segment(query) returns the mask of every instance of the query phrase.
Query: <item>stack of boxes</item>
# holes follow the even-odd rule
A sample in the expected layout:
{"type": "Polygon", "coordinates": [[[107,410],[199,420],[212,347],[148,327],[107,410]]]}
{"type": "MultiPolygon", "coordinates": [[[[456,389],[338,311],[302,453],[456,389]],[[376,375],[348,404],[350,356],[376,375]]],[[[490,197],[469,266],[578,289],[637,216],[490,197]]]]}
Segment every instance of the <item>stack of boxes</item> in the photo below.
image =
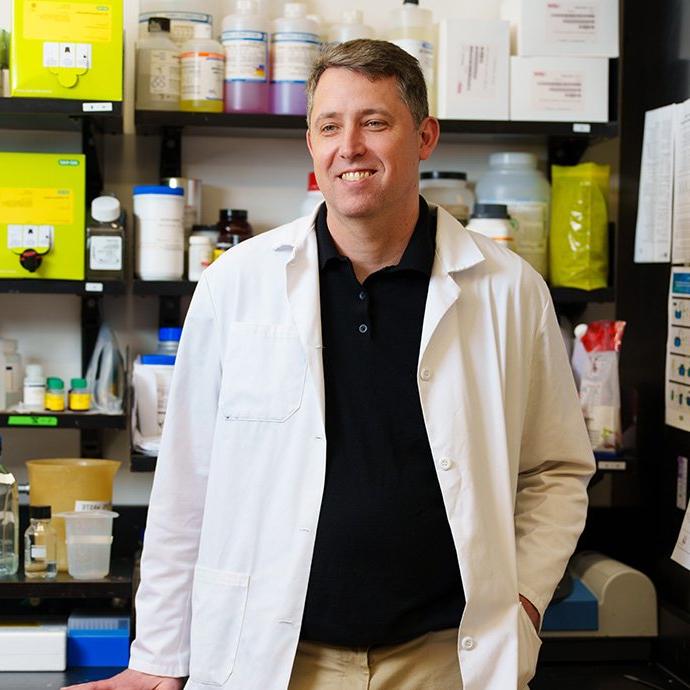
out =
{"type": "Polygon", "coordinates": [[[502,20],[443,19],[439,25],[438,90],[438,116],[447,119],[587,122],[608,122],[609,58],[618,58],[618,0],[506,0],[502,5],[502,20]]]}

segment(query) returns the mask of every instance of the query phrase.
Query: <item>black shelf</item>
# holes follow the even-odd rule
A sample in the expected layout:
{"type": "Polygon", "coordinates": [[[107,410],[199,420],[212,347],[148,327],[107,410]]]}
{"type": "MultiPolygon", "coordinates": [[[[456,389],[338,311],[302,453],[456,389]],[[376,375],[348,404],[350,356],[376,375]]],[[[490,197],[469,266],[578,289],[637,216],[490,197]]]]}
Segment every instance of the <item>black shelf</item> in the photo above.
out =
{"type": "Polygon", "coordinates": [[[557,304],[583,304],[592,302],[599,303],[613,303],[615,300],[615,289],[612,287],[597,289],[588,291],[580,289],[563,287],[551,287],[550,289],[553,301],[557,304]]]}
{"type": "Polygon", "coordinates": [[[65,99],[0,97],[0,129],[33,130],[66,131],[81,131],[83,118],[89,118],[102,132],[116,134],[123,132],[122,102],[98,101],[88,101],[65,99]]]}
{"type": "Polygon", "coordinates": [[[111,294],[116,295],[125,294],[126,284],[122,281],[89,281],[42,279],[0,279],[0,293],[29,294],[63,294],[86,295],[111,294]]]}
{"type": "Polygon", "coordinates": [[[157,461],[157,456],[151,456],[133,452],[130,461],[130,472],[154,472],[157,461]]]}
{"type": "Polygon", "coordinates": [[[174,281],[161,281],[133,280],[133,291],[135,295],[145,296],[149,295],[166,296],[188,296],[192,295],[197,285],[197,282],[184,280],[174,281]]]}
{"type": "MultiPolygon", "coordinates": [[[[305,116],[292,115],[214,113],[137,110],[135,116],[137,132],[141,134],[160,134],[164,129],[177,128],[192,130],[187,133],[233,136],[243,133],[253,132],[264,136],[268,135],[302,137],[306,129],[305,116]]],[[[617,122],[600,123],[543,122],[450,120],[440,120],[442,134],[498,136],[515,139],[553,136],[588,139],[605,139],[617,137],[619,129],[617,122]]]]}
{"type": "Polygon", "coordinates": [[[106,578],[95,580],[79,580],[72,578],[69,574],[60,572],[54,580],[34,580],[27,578],[21,570],[14,576],[0,577],[0,599],[48,598],[55,599],[131,598],[132,594],[132,560],[112,560],[110,573],[106,578]]]}
{"type": "Polygon", "coordinates": [[[79,413],[63,412],[41,412],[33,413],[0,411],[0,428],[29,429],[125,429],[127,420],[126,415],[111,415],[86,412],[79,413]]]}

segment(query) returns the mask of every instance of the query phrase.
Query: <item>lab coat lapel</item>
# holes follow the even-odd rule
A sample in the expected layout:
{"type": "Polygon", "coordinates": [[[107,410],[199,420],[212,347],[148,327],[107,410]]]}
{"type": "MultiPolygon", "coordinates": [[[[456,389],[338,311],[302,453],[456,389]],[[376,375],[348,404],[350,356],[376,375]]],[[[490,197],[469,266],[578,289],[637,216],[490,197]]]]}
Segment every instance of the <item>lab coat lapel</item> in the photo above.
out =
{"type": "Polygon", "coordinates": [[[322,428],[325,434],[325,394],[322,352],[322,340],[320,306],[320,292],[318,262],[318,247],[312,221],[304,220],[305,226],[296,226],[295,243],[292,248],[292,255],[286,266],[286,282],[287,296],[292,316],[307,358],[309,373],[315,388],[320,408],[322,428]]]}

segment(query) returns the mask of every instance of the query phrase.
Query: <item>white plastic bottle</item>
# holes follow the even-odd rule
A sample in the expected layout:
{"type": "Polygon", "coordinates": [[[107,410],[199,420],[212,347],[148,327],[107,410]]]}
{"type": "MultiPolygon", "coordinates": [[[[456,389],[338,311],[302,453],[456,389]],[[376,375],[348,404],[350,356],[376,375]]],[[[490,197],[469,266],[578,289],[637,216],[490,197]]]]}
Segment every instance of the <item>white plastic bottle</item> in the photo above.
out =
{"type": "Polygon", "coordinates": [[[170,37],[179,48],[194,35],[194,26],[201,23],[212,26],[214,13],[216,9],[216,0],[195,0],[193,4],[188,0],[140,0],[139,6],[140,10],[139,19],[139,37],[144,38],[148,30],[148,20],[153,17],[164,17],[170,19],[170,37]]]}
{"type": "Polygon", "coordinates": [[[268,47],[269,21],[264,15],[260,14],[253,0],[237,0],[235,13],[224,17],[222,27],[222,42],[225,52],[224,103],[224,112],[249,112],[264,113],[269,111],[269,83],[268,79],[269,59],[268,47]]]}
{"type": "Polygon", "coordinates": [[[426,81],[430,113],[435,113],[435,75],[436,33],[433,22],[431,10],[420,8],[417,0],[404,0],[402,6],[391,13],[391,27],[388,33],[388,40],[402,48],[418,60],[426,81]]]}
{"type": "Polygon", "coordinates": [[[332,24],[328,30],[328,43],[332,45],[358,39],[374,39],[374,32],[371,27],[363,23],[363,14],[360,10],[352,9],[347,9],[342,11],[340,22],[332,24]]]}
{"type": "Polygon", "coordinates": [[[309,172],[308,179],[307,193],[301,206],[300,213],[301,216],[306,216],[311,214],[324,200],[324,196],[320,190],[314,172],[309,172]]]}
{"type": "Polygon", "coordinates": [[[315,21],[307,17],[307,9],[305,4],[287,2],[284,7],[284,16],[274,20],[271,37],[271,112],[278,114],[287,114],[302,115],[306,114],[306,81],[320,50],[320,25],[315,21]]]}
{"type": "Polygon", "coordinates": [[[185,43],[182,47],[180,55],[181,83],[180,110],[195,112],[223,112],[223,88],[225,53],[222,45],[211,37],[212,30],[210,24],[194,24],[194,37],[185,43]]]}
{"type": "Polygon", "coordinates": [[[170,19],[157,17],[149,19],[147,36],[137,41],[136,60],[136,105],[137,109],[156,110],[175,110],[179,109],[180,91],[180,76],[179,49],[170,38],[170,19]]]}
{"type": "Polygon", "coordinates": [[[524,153],[503,152],[492,154],[489,159],[490,170],[479,180],[476,188],[477,200],[482,203],[506,204],[510,215],[515,224],[515,237],[514,250],[527,261],[546,279],[548,272],[548,227],[550,196],[550,187],[545,177],[537,168],[537,158],[534,154],[524,153]]]}
{"type": "Polygon", "coordinates": [[[45,401],[46,383],[41,364],[28,364],[26,367],[26,375],[24,380],[23,395],[23,409],[30,411],[43,411],[45,408],[45,401]]]}

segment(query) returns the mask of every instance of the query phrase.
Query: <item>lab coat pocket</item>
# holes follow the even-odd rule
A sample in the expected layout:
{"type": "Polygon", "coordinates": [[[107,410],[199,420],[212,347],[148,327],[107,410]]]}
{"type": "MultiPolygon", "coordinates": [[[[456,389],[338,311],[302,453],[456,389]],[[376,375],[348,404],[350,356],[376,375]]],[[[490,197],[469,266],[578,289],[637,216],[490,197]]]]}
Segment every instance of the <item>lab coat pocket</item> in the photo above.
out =
{"type": "Polygon", "coordinates": [[[224,684],[232,672],[239,643],[248,593],[249,575],[196,566],[192,594],[191,650],[190,663],[190,679],[196,682],[218,687],[224,684]]]}
{"type": "Polygon", "coordinates": [[[518,682],[517,686],[518,690],[525,690],[529,681],[535,676],[539,652],[542,642],[532,622],[522,604],[519,604],[518,625],[518,682]]]}
{"type": "Polygon", "coordinates": [[[301,404],[307,369],[306,357],[295,328],[287,324],[261,324],[242,322],[232,322],[229,327],[230,348],[225,362],[221,395],[221,408],[224,416],[230,420],[283,422],[295,413],[301,404]]]}

